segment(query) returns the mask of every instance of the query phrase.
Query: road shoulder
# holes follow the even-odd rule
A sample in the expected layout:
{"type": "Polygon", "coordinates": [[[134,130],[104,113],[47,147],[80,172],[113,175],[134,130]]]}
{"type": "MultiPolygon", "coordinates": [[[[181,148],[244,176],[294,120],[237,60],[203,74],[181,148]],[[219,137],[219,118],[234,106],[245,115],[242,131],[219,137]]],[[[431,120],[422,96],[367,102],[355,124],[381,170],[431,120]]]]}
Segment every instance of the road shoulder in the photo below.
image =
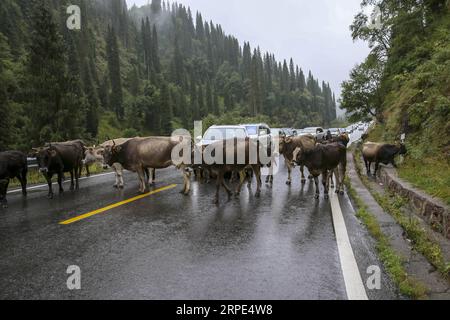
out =
{"type": "Polygon", "coordinates": [[[387,240],[388,245],[394,254],[398,256],[401,260],[401,265],[406,273],[401,282],[392,271],[390,273],[402,293],[414,298],[449,299],[450,297],[448,282],[443,278],[427,260],[423,255],[415,251],[411,243],[406,237],[405,232],[401,226],[396,222],[394,218],[383,209],[365,186],[358,175],[353,155],[350,151],[347,156],[348,162],[348,182],[357,196],[359,201],[352,196],[354,203],[360,202],[364,204],[366,212],[373,217],[379,227],[381,233],[380,237],[387,240]],[[422,285],[425,290],[425,296],[420,295],[420,288],[422,285]]]}

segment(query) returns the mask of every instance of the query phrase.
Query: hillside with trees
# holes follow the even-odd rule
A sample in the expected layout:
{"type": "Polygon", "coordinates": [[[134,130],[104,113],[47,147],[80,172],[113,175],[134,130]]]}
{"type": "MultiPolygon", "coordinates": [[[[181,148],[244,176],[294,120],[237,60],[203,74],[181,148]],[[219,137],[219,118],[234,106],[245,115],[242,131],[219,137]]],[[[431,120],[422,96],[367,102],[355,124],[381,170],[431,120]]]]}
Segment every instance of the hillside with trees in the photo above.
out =
{"type": "Polygon", "coordinates": [[[342,84],[343,89],[341,105],[354,120],[375,117],[378,122],[370,137],[371,140],[394,142],[400,140],[400,135],[405,133],[408,156],[399,171],[401,177],[426,190],[431,194],[442,198],[450,205],[450,25],[449,0],[412,0],[408,1],[380,0],[365,0],[361,3],[364,8],[376,5],[380,8],[381,16],[380,23],[376,28],[368,26],[369,17],[362,12],[357,15],[351,28],[355,40],[367,41],[372,49],[370,54],[364,62],[353,69],[348,80],[342,84]]]}
{"type": "Polygon", "coordinates": [[[127,8],[125,0],[26,0],[1,0],[0,5],[0,116],[0,150],[15,148],[26,150],[49,141],[57,141],[81,138],[94,142],[111,137],[145,135],[167,135],[177,128],[192,129],[194,120],[205,119],[206,123],[265,121],[274,126],[302,127],[310,125],[327,125],[336,118],[336,99],[328,83],[316,79],[311,72],[304,72],[293,60],[277,61],[276,57],[226,34],[220,25],[204,20],[201,13],[195,13],[181,4],[155,0],[148,6],[127,8]],[[81,30],[70,30],[65,26],[68,15],[66,11],[69,3],[81,7],[81,30]]]}

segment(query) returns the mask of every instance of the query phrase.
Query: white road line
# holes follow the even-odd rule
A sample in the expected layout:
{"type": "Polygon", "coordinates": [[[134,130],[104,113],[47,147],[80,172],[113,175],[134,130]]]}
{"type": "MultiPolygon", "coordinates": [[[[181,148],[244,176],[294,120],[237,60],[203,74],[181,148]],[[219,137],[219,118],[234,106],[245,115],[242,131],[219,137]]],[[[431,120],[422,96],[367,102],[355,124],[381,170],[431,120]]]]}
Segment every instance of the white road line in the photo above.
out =
{"type": "MultiPolygon", "coordinates": [[[[101,174],[90,176],[92,177],[83,177],[78,180],[82,181],[80,180],[92,179],[100,177],[114,174],[114,172],[111,172],[107,173],[101,174]]],[[[46,184],[41,184],[43,185],[31,186],[33,187],[28,187],[27,190],[33,190],[43,188],[49,186],[46,184]]],[[[21,189],[16,189],[14,190],[8,191],[8,194],[23,192],[22,191],[21,189]]],[[[66,183],[70,182],[70,178],[69,180],[66,180],[62,183],[66,183]]],[[[58,182],[54,182],[53,185],[56,185],[57,183],[58,182]]]]}
{"type": "Polygon", "coordinates": [[[340,205],[338,196],[333,192],[330,197],[333,221],[342,270],[348,299],[351,300],[368,300],[364,285],[357,264],[351,244],[348,235],[347,229],[340,205]]]}

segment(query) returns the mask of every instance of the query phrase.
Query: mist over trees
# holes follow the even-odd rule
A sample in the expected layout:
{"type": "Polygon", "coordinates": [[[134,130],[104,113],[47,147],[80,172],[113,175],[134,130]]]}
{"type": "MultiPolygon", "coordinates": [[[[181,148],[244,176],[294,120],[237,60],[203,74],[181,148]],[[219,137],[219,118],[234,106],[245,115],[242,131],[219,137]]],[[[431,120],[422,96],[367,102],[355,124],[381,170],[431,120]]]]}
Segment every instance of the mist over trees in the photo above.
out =
{"type": "Polygon", "coordinates": [[[140,8],[134,7],[128,9],[124,0],[31,0],[1,0],[0,5],[0,122],[0,150],[11,148],[27,149],[47,142],[80,138],[93,142],[111,137],[145,135],[167,135],[177,128],[192,129],[194,120],[205,120],[218,122],[265,121],[274,126],[301,127],[312,125],[327,125],[336,118],[336,99],[328,83],[316,79],[310,71],[305,73],[293,60],[278,61],[273,54],[262,51],[246,42],[242,44],[234,37],[225,33],[220,25],[204,20],[200,12],[193,13],[188,7],[172,2],[154,0],[151,4],[140,8]],[[82,30],[69,30],[66,26],[67,15],[66,10],[69,3],[81,7],[82,30]]]}

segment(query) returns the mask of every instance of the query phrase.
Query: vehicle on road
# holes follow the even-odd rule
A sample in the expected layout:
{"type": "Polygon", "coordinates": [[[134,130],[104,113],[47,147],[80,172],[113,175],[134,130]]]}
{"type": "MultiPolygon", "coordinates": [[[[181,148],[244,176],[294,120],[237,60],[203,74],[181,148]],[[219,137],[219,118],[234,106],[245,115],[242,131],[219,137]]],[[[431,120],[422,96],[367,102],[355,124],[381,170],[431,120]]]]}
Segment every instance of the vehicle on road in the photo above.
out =
{"type": "Polygon", "coordinates": [[[246,127],[241,125],[228,126],[226,125],[219,126],[212,126],[208,128],[203,137],[197,137],[197,146],[202,147],[207,146],[215,142],[224,140],[229,139],[235,139],[233,138],[243,139],[250,138],[250,135],[246,127]]]}
{"type": "Polygon", "coordinates": [[[338,137],[341,133],[340,129],[338,128],[331,128],[327,130],[330,131],[331,134],[333,138],[338,137]]]}
{"type": "Polygon", "coordinates": [[[317,140],[323,140],[323,139],[326,135],[325,130],[321,127],[311,127],[303,129],[304,135],[312,134],[311,135],[315,136],[317,140]]]}

